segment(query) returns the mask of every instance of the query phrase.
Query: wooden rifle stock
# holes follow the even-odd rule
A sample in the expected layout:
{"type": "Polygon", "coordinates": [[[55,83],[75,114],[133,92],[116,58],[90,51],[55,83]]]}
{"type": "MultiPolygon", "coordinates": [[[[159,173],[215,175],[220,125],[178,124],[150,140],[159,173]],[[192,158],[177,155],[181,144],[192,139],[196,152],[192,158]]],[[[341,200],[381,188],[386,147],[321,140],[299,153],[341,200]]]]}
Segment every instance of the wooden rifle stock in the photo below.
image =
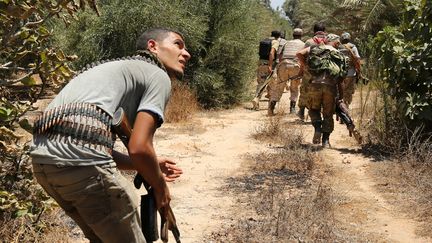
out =
{"type": "MultiPolygon", "coordinates": [[[[138,172],[134,179],[134,185],[138,190],[142,183],[149,194],[141,196],[141,217],[142,231],[147,242],[151,242],[155,241],[159,238],[158,234],[156,210],[157,211],[153,189],[151,187],[138,172]]],[[[161,218],[161,238],[163,242],[168,242],[168,229],[171,230],[177,243],[180,243],[180,233],[176,224],[176,220],[173,211],[169,205],[159,211],[161,218]],[[162,214],[164,210],[168,210],[166,214],[162,214]],[[163,215],[167,215],[166,219],[163,215]]],[[[123,109],[121,107],[114,113],[112,125],[114,131],[121,140],[127,149],[132,132],[132,129],[123,109]]]]}
{"type": "Polygon", "coordinates": [[[335,110],[336,114],[343,122],[346,125],[349,132],[350,137],[354,136],[354,137],[358,144],[362,144],[363,139],[361,135],[355,127],[354,122],[349,113],[348,109],[343,101],[338,102],[337,100],[336,104],[336,108],[335,110]]]}

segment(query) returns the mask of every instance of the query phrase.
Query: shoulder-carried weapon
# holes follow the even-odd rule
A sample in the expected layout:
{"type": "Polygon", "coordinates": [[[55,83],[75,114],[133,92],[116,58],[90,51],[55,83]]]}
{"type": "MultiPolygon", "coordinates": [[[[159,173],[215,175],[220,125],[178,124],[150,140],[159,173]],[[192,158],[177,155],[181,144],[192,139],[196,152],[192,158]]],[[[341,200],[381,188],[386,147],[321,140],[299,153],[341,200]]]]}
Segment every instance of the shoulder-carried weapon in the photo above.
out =
{"type": "Polygon", "coordinates": [[[354,137],[358,144],[362,144],[362,137],[361,135],[355,127],[354,122],[349,113],[348,109],[346,105],[343,101],[340,100],[336,102],[336,111],[335,109],[336,114],[343,122],[347,127],[349,134],[350,137],[354,136],[354,137]]]}

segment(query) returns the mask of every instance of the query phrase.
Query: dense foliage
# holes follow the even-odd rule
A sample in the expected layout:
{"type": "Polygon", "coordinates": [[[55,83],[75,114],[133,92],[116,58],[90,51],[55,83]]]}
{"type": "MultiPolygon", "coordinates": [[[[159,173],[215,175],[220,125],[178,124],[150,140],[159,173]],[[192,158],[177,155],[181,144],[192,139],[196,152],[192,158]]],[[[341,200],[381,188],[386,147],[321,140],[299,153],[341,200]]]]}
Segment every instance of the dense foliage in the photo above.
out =
{"type": "Polygon", "coordinates": [[[136,37],[145,29],[162,26],[178,30],[185,35],[189,51],[192,55],[192,59],[187,67],[185,81],[196,90],[199,102],[206,108],[221,107],[227,107],[238,103],[244,97],[254,75],[257,59],[257,44],[260,38],[267,36],[272,29],[282,29],[289,30],[288,22],[284,21],[267,7],[268,2],[243,0],[237,1],[233,0],[219,1],[171,0],[149,1],[130,0],[126,1],[114,0],[107,0],[100,3],[101,18],[97,18],[93,13],[79,14],[79,20],[66,30],[61,23],[51,23],[55,28],[58,45],[64,47],[69,53],[78,55],[79,59],[74,63],[76,68],[80,68],[90,62],[102,59],[114,58],[133,54],[136,37]]]}
{"type": "Polygon", "coordinates": [[[349,32],[356,38],[366,37],[371,34],[374,35],[385,26],[392,24],[398,23],[401,4],[401,0],[325,0],[321,1],[305,0],[285,0],[283,7],[284,10],[294,26],[303,28],[310,37],[312,34],[312,25],[317,22],[323,22],[327,27],[327,31],[333,33],[340,34],[345,31],[349,32]]]}
{"type": "Polygon", "coordinates": [[[68,64],[75,57],[65,55],[63,51],[51,46],[52,32],[45,26],[46,22],[53,18],[58,18],[67,23],[74,17],[76,12],[90,6],[97,14],[97,10],[94,0],[78,1],[69,0],[63,1],[24,1],[0,0],[0,40],[1,44],[0,53],[0,181],[0,225],[2,229],[0,236],[4,241],[13,241],[8,237],[14,237],[14,241],[30,240],[24,237],[32,229],[27,225],[33,225],[38,232],[43,230],[45,223],[39,220],[42,213],[52,208],[53,201],[43,193],[40,187],[35,185],[32,178],[31,167],[28,160],[28,140],[31,127],[26,119],[22,118],[23,114],[32,108],[33,104],[47,88],[54,90],[60,87],[73,73],[68,64]],[[21,231],[16,231],[16,235],[4,235],[10,225],[20,227],[21,231]]]}
{"type": "Polygon", "coordinates": [[[431,41],[432,37],[432,2],[425,0],[420,1],[412,0],[404,0],[405,8],[402,23],[397,26],[386,26],[384,30],[380,31],[374,40],[373,45],[378,60],[380,75],[387,83],[390,94],[395,98],[398,105],[399,114],[407,123],[412,128],[421,125],[426,126],[426,130],[432,131],[432,72],[430,67],[432,62],[432,45],[431,41]]]}

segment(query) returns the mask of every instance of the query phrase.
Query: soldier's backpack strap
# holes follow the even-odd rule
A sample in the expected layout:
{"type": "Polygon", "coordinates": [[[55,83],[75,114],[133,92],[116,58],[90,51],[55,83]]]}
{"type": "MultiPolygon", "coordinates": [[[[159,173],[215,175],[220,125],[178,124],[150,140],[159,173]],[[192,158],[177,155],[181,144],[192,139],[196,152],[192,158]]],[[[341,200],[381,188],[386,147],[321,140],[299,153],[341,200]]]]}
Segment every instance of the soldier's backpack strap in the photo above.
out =
{"type": "Polygon", "coordinates": [[[352,50],[352,49],[348,42],[347,44],[343,44],[344,46],[349,52],[351,56],[351,60],[353,61],[354,67],[358,76],[360,76],[361,69],[360,62],[359,58],[356,56],[352,50]]]}

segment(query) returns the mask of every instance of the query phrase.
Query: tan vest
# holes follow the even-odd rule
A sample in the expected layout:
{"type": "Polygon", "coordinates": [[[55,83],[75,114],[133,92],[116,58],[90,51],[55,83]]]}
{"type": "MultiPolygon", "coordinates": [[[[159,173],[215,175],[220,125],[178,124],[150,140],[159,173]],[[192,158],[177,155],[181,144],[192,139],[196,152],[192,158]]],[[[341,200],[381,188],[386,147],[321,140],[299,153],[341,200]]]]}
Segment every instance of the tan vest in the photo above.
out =
{"type": "Polygon", "coordinates": [[[296,54],[298,51],[303,49],[305,45],[305,43],[299,39],[295,39],[287,42],[284,46],[281,55],[282,53],[282,59],[297,59],[296,56],[296,54]]]}

